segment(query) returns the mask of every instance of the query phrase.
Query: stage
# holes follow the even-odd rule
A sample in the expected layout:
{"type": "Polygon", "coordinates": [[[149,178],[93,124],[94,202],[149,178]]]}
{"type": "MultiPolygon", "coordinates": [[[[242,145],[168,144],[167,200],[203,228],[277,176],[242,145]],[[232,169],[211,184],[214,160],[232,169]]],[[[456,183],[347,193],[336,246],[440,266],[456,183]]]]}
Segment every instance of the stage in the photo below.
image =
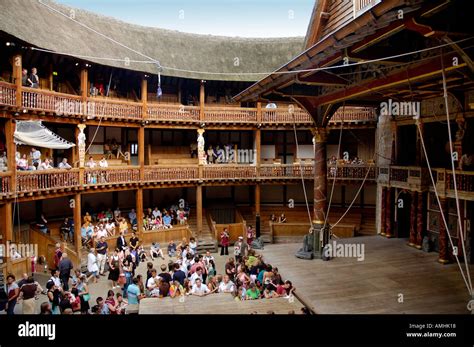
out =
{"type": "MultiPolygon", "coordinates": [[[[327,262],[320,260],[304,260],[296,258],[294,254],[302,244],[279,244],[267,245],[262,252],[266,261],[277,267],[284,278],[292,280],[299,297],[317,313],[324,314],[336,313],[371,314],[418,314],[469,314],[466,307],[470,298],[457,264],[442,265],[437,262],[438,252],[426,253],[406,245],[406,239],[387,239],[378,235],[337,240],[338,243],[356,243],[363,244],[365,249],[365,260],[359,261],[355,258],[334,258],[327,262]]],[[[474,277],[471,264],[471,278],[474,277]]]]}

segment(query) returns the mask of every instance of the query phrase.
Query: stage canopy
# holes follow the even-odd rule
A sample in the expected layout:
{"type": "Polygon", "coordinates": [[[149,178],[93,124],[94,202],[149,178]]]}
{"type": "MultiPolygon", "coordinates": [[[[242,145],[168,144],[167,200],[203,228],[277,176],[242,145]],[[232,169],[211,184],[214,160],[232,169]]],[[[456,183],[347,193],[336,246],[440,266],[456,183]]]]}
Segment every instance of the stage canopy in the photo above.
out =
{"type": "Polygon", "coordinates": [[[14,134],[14,140],[16,145],[27,145],[44,148],[55,149],[68,149],[76,145],[65,140],[44,126],[43,126],[41,121],[16,121],[16,130],[14,134]]]}

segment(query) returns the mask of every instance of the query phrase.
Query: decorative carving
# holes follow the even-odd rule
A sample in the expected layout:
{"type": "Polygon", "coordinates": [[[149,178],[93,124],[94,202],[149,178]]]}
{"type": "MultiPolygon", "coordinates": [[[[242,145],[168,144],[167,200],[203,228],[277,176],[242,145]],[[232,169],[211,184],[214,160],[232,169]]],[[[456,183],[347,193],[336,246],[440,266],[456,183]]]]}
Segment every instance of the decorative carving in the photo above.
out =
{"type": "Polygon", "coordinates": [[[79,124],[78,127],[80,131],[78,135],[77,141],[79,154],[79,164],[80,168],[84,168],[85,164],[85,148],[86,136],[84,132],[85,127],[87,126],[84,124],[79,124]]]}
{"type": "Polygon", "coordinates": [[[206,163],[205,143],[205,138],[204,140],[203,133],[206,131],[203,129],[198,129],[197,132],[198,132],[197,143],[198,147],[198,151],[199,165],[205,165],[206,163]]]}

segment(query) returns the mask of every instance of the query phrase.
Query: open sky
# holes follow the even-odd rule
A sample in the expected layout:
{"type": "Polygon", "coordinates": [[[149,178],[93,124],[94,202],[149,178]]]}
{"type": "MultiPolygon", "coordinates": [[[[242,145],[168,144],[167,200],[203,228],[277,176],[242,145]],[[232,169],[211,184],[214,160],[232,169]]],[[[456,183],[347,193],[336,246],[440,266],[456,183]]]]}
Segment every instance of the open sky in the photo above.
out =
{"type": "Polygon", "coordinates": [[[274,37],[305,36],[315,0],[55,0],[59,3],[113,17],[130,23],[200,34],[249,37],[274,37]]]}

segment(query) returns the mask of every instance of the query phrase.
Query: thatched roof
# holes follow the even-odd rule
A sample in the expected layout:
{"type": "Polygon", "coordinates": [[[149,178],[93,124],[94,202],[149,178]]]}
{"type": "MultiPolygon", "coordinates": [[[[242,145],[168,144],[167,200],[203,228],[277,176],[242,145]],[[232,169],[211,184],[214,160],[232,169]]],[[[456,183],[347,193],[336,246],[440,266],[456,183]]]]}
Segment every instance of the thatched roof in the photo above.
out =
{"type": "MultiPolygon", "coordinates": [[[[161,65],[167,67],[198,71],[234,73],[251,72],[271,72],[301,52],[303,45],[304,37],[275,38],[245,38],[190,34],[176,31],[134,25],[108,17],[82,10],[61,5],[49,0],[41,0],[46,4],[68,15],[73,14],[76,20],[134,49],[160,61],[161,65]],[[238,60],[238,66],[234,63],[238,60]]],[[[134,60],[146,60],[145,58],[94,33],[65,17],[52,11],[36,0],[0,0],[0,30],[40,48],[78,55],[109,57],[134,60]]],[[[202,74],[164,69],[162,74],[168,76],[213,80],[254,81],[261,79],[263,75],[222,75],[202,74]]],[[[154,64],[132,63],[128,66],[121,62],[92,59],[86,59],[95,63],[155,74],[158,70],[154,64]]]]}

